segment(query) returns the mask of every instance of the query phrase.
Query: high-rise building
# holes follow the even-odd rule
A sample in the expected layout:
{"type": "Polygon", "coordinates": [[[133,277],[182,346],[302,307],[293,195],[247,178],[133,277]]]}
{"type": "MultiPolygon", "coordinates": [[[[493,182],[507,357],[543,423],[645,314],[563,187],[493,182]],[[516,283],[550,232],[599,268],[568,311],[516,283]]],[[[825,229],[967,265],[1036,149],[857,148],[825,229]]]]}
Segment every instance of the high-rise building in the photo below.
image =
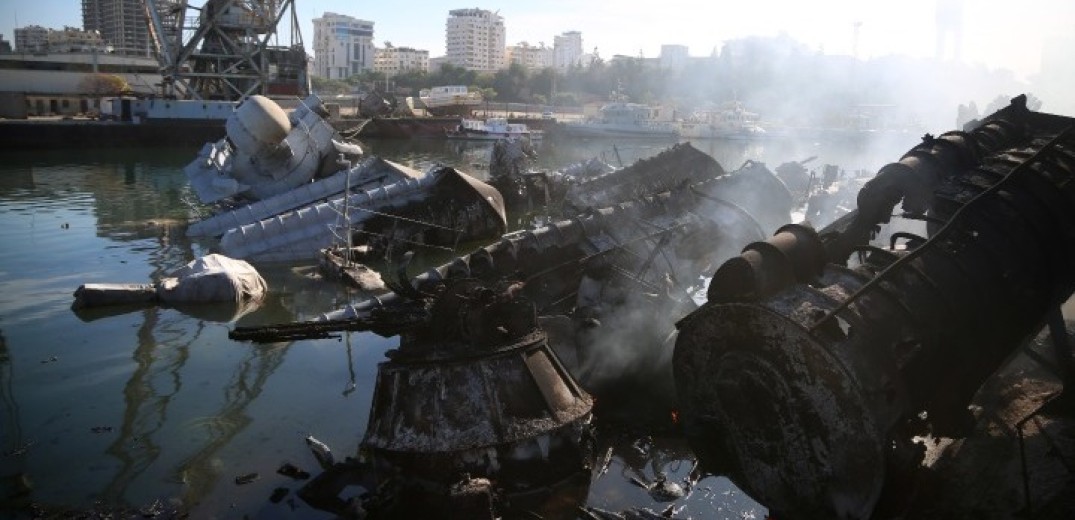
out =
{"type": "Polygon", "coordinates": [[[376,48],[373,70],[391,76],[405,71],[414,70],[429,71],[429,51],[416,49],[408,47],[396,47],[386,41],[385,48],[376,48]]]}
{"type": "Polygon", "coordinates": [[[506,50],[506,32],[503,17],[491,11],[476,8],[450,10],[446,25],[446,57],[448,62],[469,70],[492,71],[503,69],[507,67],[506,50]]]}
{"type": "Polygon", "coordinates": [[[49,29],[36,25],[23,27],[14,29],[15,52],[47,52],[49,29]]]}
{"type": "Polygon", "coordinates": [[[936,7],[936,25],[937,29],[936,59],[942,59],[946,57],[946,49],[950,38],[952,51],[951,56],[953,60],[960,61],[961,55],[963,20],[963,0],[937,0],[936,7]]]}
{"type": "Polygon", "coordinates": [[[662,44],[659,61],[662,68],[673,69],[678,69],[684,67],[689,60],[688,47],[684,45],[668,44],[662,44]]]}
{"type": "Polygon", "coordinates": [[[7,54],[13,51],[12,47],[11,42],[4,39],[2,34],[0,34],[0,54],[7,54]]]}
{"type": "Polygon", "coordinates": [[[314,72],[317,76],[329,79],[344,79],[363,71],[373,69],[375,54],[373,43],[374,22],[326,11],[322,17],[313,19],[314,31],[314,72]]]}
{"type": "Polygon", "coordinates": [[[507,47],[507,54],[509,63],[518,63],[529,69],[535,70],[553,66],[553,49],[545,47],[543,43],[538,46],[533,46],[524,41],[514,46],[507,47]]]}
{"type": "Polygon", "coordinates": [[[96,31],[106,43],[113,47],[113,53],[138,56],[154,56],[154,51],[149,34],[149,23],[142,0],[82,0],[83,29],[87,31],[96,31]]]}
{"type": "Polygon", "coordinates": [[[583,56],[581,31],[568,31],[554,37],[554,44],[553,48],[554,60],[554,66],[559,69],[566,69],[574,65],[580,65],[583,56]]]}

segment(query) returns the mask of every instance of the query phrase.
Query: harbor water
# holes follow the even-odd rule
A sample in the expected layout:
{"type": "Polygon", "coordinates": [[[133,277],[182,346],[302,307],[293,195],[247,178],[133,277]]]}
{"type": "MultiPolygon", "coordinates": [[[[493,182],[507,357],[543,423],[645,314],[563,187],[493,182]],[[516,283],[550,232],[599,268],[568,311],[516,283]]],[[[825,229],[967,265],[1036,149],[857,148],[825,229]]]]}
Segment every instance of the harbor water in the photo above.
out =
{"type": "MultiPolygon", "coordinates": [[[[196,152],[193,148],[4,152],[0,171],[0,517],[30,517],[32,511],[178,511],[199,518],[332,518],[331,514],[313,509],[295,494],[304,483],[275,473],[285,461],[316,474],[317,464],[302,439],[311,434],[333,448],[338,458],[355,455],[366,426],[377,365],[399,340],[366,333],[341,334],[339,338],[260,345],[229,340],[230,328],[305,320],[353,301],[357,296],[338,283],[321,279],[314,265],[257,265],[270,286],[270,296],[260,308],[245,315],[211,306],[183,310],[157,307],[72,311],[73,292],[80,284],[107,282],[149,283],[215,248],[215,239],[191,240],[184,235],[187,222],[209,214],[210,208],[198,203],[181,170],[196,152]],[[278,504],[268,499],[281,486],[290,491],[278,504]],[[254,472],[257,478],[240,486],[235,479],[254,472]]],[[[672,479],[686,478],[694,459],[684,441],[633,432],[598,440],[601,450],[613,448],[608,471],[594,476],[575,504],[616,511],[634,507],[665,509],[631,479],[649,482],[662,472],[672,479]]],[[[915,143],[912,135],[870,146],[860,143],[694,142],[729,171],[751,158],[772,166],[817,155],[814,167],[828,162],[846,168],[875,170],[915,143]]],[[[362,142],[367,152],[423,170],[438,162],[483,177],[492,144],[433,140],[362,142]]],[[[552,169],[597,156],[616,166],[655,154],[672,144],[669,140],[546,140],[539,149],[538,168],[552,169]]],[[[766,511],[722,477],[706,477],[688,497],[675,502],[681,518],[764,518],[766,511]]]]}

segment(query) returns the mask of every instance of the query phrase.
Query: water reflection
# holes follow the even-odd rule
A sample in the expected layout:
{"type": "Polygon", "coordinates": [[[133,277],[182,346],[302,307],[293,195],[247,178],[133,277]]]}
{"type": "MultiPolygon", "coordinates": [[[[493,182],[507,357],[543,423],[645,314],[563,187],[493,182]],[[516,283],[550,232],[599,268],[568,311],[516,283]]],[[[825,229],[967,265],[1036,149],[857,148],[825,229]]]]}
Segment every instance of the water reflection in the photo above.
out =
{"type": "Polygon", "coordinates": [[[3,428],[0,437],[0,472],[0,505],[25,506],[29,499],[29,489],[26,488],[24,478],[26,467],[26,460],[24,456],[26,448],[20,417],[18,402],[15,397],[12,359],[4,332],[0,329],[0,405],[3,415],[3,428]]]}
{"type": "Polygon", "coordinates": [[[216,413],[196,422],[193,426],[201,431],[204,444],[197,452],[180,463],[174,476],[186,485],[182,498],[183,504],[197,504],[213,490],[219,476],[224,469],[219,463],[217,455],[220,450],[231,443],[233,439],[253,422],[253,418],[248,414],[247,409],[261,394],[268,380],[282,363],[289,344],[252,346],[245,357],[236,367],[231,378],[224,387],[224,404],[216,413]]]}
{"type": "Polygon", "coordinates": [[[173,344],[162,354],[157,352],[159,346],[153,335],[159,324],[161,309],[151,308],[142,311],[143,316],[142,323],[137,332],[137,345],[131,357],[136,366],[123,389],[124,410],[118,437],[105,451],[120,461],[120,468],[101,494],[110,502],[118,502],[122,500],[129,485],[143,473],[160,456],[161,448],[154,437],[166,423],[169,402],[183,388],[180,372],[190,356],[190,347],[200,333],[178,344],[173,344]]]}

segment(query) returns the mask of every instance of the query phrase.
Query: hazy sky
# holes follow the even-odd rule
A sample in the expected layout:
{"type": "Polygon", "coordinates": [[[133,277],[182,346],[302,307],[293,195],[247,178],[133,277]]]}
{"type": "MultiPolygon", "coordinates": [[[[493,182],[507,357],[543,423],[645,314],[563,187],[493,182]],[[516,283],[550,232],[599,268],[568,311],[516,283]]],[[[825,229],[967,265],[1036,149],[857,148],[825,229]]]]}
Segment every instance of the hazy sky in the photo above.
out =
{"type": "MultiPolygon", "coordinates": [[[[666,0],[556,0],[466,3],[439,0],[375,1],[337,0],[295,0],[305,39],[313,37],[311,19],[329,11],[375,21],[375,43],[381,47],[386,40],[396,45],[428,49],[433,57],[443,55],[445,23],[449,9],[471,7],[498,10],[505,19],[509,46],[522,41],[552,45],[554,35],[570,30],[582,31],[584,49],[588,52],[597,47],[604,58],[616,54],[658,56],[661,44],[686,44],[694,56],[708,55],[725,40],[753,34],[771,36],[784,32],[811,47],[832,54],[851,54],[855,23],[860,21],[859,56],[865,58],[897,53],[920,57],[934,56],[936,49],[936,0],[738,0],[734,1],[666,0]]],[[[963,0],[963,61],[1009,68],[1022,78],[1039,71],[1042,43],[1048,36],[1071,31],[1075,24],[1075,0],[963,0]]],[[[11,41],[14,27],[35,24],[57,28],[67,25],[81,26],[80,0],[0,0],[0,32],[11,41]]],[[[197,6],[204,0],[191,0],[197,6]]]]}

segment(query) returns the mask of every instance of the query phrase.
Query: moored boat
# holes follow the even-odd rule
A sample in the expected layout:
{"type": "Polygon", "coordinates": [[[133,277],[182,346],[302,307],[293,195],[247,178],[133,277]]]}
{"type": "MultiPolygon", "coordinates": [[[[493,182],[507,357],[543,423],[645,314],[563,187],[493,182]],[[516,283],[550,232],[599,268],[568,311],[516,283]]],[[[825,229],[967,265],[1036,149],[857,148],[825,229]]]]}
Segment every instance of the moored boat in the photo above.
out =
{"type": "Polygon", "coordinates": [[[613,101],[601,107],[598,117],[575,122],[567,122],[561,128],[567,134],[582,136],[676,136],[678,132],[674,122],[659,119],[660,109],[643,104],[627,102],[623,97],[616,99],[614,95],[613,101]]]}
{"type": "Polygon", "coordinates": [[[532,140],[540,140],[543,135],[542,131],[529,129],[527,125],[522,123],[510,123],[504,118],[491,118],[484,120],[469,119],[463,118],[457,127],[446,130],[446,136],[450,139],[483,140],[496,140],[510,138],[528,138],[532,140]]]}
{"type": "Polygon", "coordinates": [[[758,114],[745,110],[741,103],[737,102],[726,103],[720,110],[705,110],[696,112],[688,118],[677,122],[678,133],[681,137],[699,139],[714,139],[747,140],[763,139],[776,136],[758,124],[758,114]]]}
{"type": "Polygon", "coordinates": [[[422,89],[419,93],[419,99],[429,114],[436,116],[458,115],[469,116],[474,109],[482,103],[483,99],[480,93],[470,91],[466,85],[449,85],[447,86],[436,86],[429,89],[422,89]]]}

